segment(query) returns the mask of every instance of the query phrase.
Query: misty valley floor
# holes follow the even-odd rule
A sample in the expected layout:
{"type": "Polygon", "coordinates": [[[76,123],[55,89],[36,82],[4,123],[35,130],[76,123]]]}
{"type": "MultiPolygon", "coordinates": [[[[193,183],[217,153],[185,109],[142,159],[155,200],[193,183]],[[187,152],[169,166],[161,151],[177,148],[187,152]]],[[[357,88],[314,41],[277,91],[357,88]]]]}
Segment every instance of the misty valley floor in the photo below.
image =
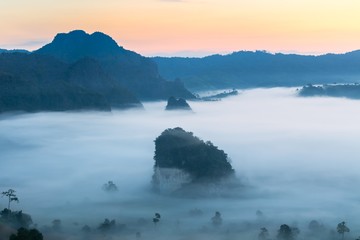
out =
{"type": "MultiPolygon", "coordinates": [[[[284,223],[304,229],[298,237],[304,239],[308,223],[314,219],[335,230],[339,222],[346,221],[354,238],[360,235],[359,177],[360,101],[337,98],[301,98],[296,96],[296,90],[292,88],[242,90],[239,95],[216,102],[189,102],[195,113],[175,112],[164,112],[166,102],[152,102],[143,104],[146,110],[133,110],[109,113],[88,112],[76,113],[43,113],[0,116],[0,170],[0,190],[15,189],[20,200],[19,204],[13,203],[13,209],[29,213],[38,226],[50,225],[52,220],[60,218],[67,229],[77,229],[86,224],[95,227],[106,218],[115,219],[119,223],[134,223],[140,218],[151,220],[155,212],[162,213],[161,228],[175,229],[179,226],[190,233],[211,225],[210,220],[215,211],[220,211],[223,218],[223,230],[233,228],[242,229],[253,225],[246,237],[256,239],[260,225],[266,225],[274,239],[278,226],[284,223]],[[179,199],[155,195],[150,190],[150,183],[153,170],[154,140],[164,129],[173,127],[181,127],[205,140],[209,140],[229,155],[239,178],[249,186],[249,190],[243,193],[241,198],[221,199],[179,199]],[[119,189],[117,193],[106,193],[100,187],[109,180],[114,181],[119,189]],[[189,211],[196,208],[203,210],[203,216],[189,217],[189,211]],[[261,222],[255,213],[260,209],[264,214],[261,222]]],[[[0,209],[6,208],[6,200],[0,198],[0,209]]],[[[172,231],[163,231],[170,236],[172,231]]]]}

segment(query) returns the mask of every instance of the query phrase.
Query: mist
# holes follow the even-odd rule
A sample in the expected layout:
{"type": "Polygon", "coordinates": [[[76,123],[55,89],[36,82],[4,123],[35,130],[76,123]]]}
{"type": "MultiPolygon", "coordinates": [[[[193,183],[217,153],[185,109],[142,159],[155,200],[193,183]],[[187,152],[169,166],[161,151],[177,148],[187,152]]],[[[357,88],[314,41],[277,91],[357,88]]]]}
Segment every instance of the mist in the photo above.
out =
{"type": "MultiPolygon", "coordinates": [[[[296,89],[291,88],[241,90],[239,95],[214,102],[189,102],[194,112],[174,111],[164,111],[166,102],[144,102],[144,110],[114,111],[110,113],[89,112],[47,113],[7,115],[0,116],[0,190],[15,189],[20,202],[12,204],[12,209],[29,213],[39,229],[51,225],[52,220],[61,219],[65,233],[77,240],[76,231],[86,224],[95,229],[107,218],[116,220],[117,224],[127,224],[129,239],[135,239],[135,232],[141,231],[143,239],[196,239],[251,239],[257,239],[260,227],[268,228],[271,238],[275,237],[280,225],[284,223],[298,227],[301,231],[297,239],[307,239],[307,225],[312,220],[317,220],[326,226],[328,231],[335,230],[339,222],[346,221],[354,238],[360,235],[359,220],[360,210],[359,206],[360,194],[357,190],[360,179],[359,170],[360,101],[337,98],[301,98],[296,96],[296,89]],[[180,127],[205,141],[209,140],[227,153],[239,179],[248,188],[237,198],[177,198],[153,194],[150,183],[153,172],[154,140],[164,129],[180,127]],[[211,218],[217,210],[222,213],[223,225],[212,234],[211,218]],[[110,180],[116,184],[119,191],[110,193],[103,191],[102,186],[110,180]],[[157,211],[162,217],[158,227],[154,228],[152,218],[157,211]],[[199,208],[203,213],[195,217],[188,212],[199,208]],[[260,218],[256,214],[257,209],[265,214],[260,218]],[[139,219],[145,220],[142,226],[138,225],[139,219]]],[[[7,207],[6,198],[0,199],[0,209],[7,207]]]]}

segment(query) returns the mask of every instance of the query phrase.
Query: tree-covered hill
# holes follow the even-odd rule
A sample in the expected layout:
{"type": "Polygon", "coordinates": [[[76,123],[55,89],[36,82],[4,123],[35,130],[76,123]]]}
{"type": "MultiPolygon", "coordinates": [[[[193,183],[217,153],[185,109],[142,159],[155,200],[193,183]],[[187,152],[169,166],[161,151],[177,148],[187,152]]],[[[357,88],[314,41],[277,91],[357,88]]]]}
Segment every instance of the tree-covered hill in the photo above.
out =
{"type": "Polygon", "coordinates": [[[174,168],[182,170],[190,174],[193,182],[204,181],[216,181],[234,175],[234,170],[231,165],[227,155],[224,151],[219,149],[209,141],[205,142],[198,137],[194,136],[192,132],[187,132],[181,128],[177,127],[178,128],[168,129],[162,132],[160,136],[155,139],[155,168],[174,168]]]}

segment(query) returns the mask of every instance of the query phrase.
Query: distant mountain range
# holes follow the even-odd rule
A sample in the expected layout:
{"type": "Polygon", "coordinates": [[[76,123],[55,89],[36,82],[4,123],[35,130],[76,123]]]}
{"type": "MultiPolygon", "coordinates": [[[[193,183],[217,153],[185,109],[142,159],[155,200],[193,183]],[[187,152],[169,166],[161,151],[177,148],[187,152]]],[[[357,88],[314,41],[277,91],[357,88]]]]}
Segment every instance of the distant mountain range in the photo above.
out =
{"type": "Polygon", "coordinates": [[[169,58],[162,57],[148,58],[119,46],[112,38],[100,32],[89,34],[81,30],[77,30],[67,33],[61,33],[56,35],[52,42],[35,51],[0,49],[0,112],[11,111],[57,111],[90,109],[108,111],[113,108],[125,108],[142,106],[140,101],[149,100],[164,100],[170,97],[189,99],[196,97],[187,88],[193,90],[204,90],[228,88],[241,88],[291,86],[297,86],[309,84],[317,84],[359,82],[360,76],[360,51],[355,51],[344,54],[329,54],[318,56],[307,56],[292,54],[273,54],[262,51],[251,52],[247,51],[235,52],[228,55],[214,55],[202,58],[181,58],[177,57],[169,58]]]}
{"type": "Polygon", "coordinates": [[[13,49],[9,50],[5,49],[0,49],[0,53],[13,53],[17,52],[22,53],[29,53],[31,52],[23,49],[13,49]]]}
{"type": "Polygon", "coordinates": [[[248,51],[241,51],[226,55],[214,55],[202,58],[166,57],[156,57],[152,59],[158,64],[160,74],[167,79],[179,79],[184,83],[186,87],[192,90],[231,88],[273,87],[278,86],[298,86],[310,83],[317,84],[339,82],[358,82],[360,79],[360,51],[355,51],[344,54],[329,54],[318,56],[310,56],[291,54],[273,54],[263,51],[250,52],[248,51]]]}
{"type": "Polygon", "coordinates": [[[141,106],[140,100],[153,100],[166,99],[171,96],[187,98],[195,98],[179,81],[167,81],[161,77],[153,60],[142,56],[134,52],[126,50],[118,45],[111,37],[99,32],[88,34],[80,30],[70,32],[58,34],[51,43],[31,53],[20,50],[0,50],[0,112],[9,111],[27,111],[31,112],[42,111],[56,111],[89,109],[100,110],[109,110],[113,108],[125,108],[137,106],[141,106]]]}

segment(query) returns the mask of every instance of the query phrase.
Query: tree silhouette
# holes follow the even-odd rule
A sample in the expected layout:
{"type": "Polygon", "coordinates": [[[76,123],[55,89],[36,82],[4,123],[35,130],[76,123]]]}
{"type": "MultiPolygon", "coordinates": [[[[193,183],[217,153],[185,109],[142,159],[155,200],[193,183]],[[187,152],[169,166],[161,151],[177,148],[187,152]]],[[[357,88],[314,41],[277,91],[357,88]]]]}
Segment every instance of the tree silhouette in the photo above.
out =
{"type": "Polygon", "coordinates": [[[103,190],[107,191],[108,192],[114,192],[118,191],[118,189],[116,185],[113,181],[108,181],[108,183],[105,183],[103,186],[103,190]]]}
{"type": "Polygon", "coordinates": [[[162,216],[158,213],[155,213],[155,218],[154,216],[153,221],[156,227],[156,224],[160,221],[161,217],[162,216]]]}
{"type": "Polygon", "coordinates": [[[105,233],[115,229],[116,223],[116,221],[115,220],[111,220],[110,222],[110,220],[106,218],[103,223],[102,222],[98,228],[101,232],[105,233]]]}
{"type": "Polygon", "coordinates": [[[19,228],[16,235],[14,234],[11,235],[9,239],[10,240],[43,240],[43,236],[38,230],[34,229],[28,230],[24,228],[19,228]]]}
{"type": "Polygon", "coordinates": [[[282,225],[281,225],[279,230],[278,231],[277,239],[282,240],[293,240],[294,238],[292,231],[292,230],[288,225],[284,224],[282,225]]]}
{"type": "Polygon", "coordinates": [[[346,232],[350,232],[350,229],[344,224],[347,224],[343,221],[344,222],[339,223],[337,227],[337,231],[342,237],[342,239],[344,239],[344,235],[346,232]]]}
{"type": "Polygon", "coordinates": [[[259,232],[258,239],[261,240],[265,240],[269,238],[269,234],[268,230],[264,227],[260,229],[260,234],[259,232]]]}
{"type": "Polygon", "coordinates": [[[222,224],[222,220],[221,213],[217,211],[216,210],[215,214],[216,215],[211,218],[212,224],[216,227],[220,226],[222,224]]]}
{"type": "Polygon", "coordinates": [[[20,228],[21,227],[27,228],[32,224],[32,220],[30,215],[26,214],[21,211],[12,211],[6,208],[4,210],[0,211],[0,223],[3,222],[12,227],[16,229],[20,228]]]}
{"type": "Polygon", "coordinates": [[[10,205],[12,201],[20,202],[19,201],[19,200],[15,193],[16,191],[12,189],[10,189],[7,191],[2,192],[2,196],[4,196],[8,197],[8,208],[10,211],[10,205]]]}

